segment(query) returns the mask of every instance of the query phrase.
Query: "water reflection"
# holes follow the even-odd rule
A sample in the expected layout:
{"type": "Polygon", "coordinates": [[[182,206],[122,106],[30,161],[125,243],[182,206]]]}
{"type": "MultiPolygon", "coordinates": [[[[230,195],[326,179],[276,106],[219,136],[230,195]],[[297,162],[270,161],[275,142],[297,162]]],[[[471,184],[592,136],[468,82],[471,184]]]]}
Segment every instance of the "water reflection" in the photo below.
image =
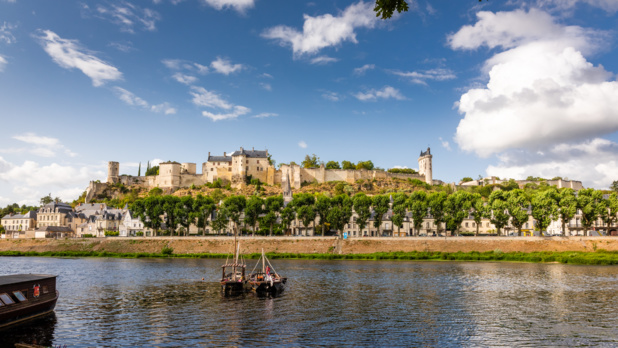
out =
{"type": "MultiPolygon", "coordinates": [[[[298,260],[277,260],[277,268],[285,272],[289,279],[285,291],[278,296],[257,296],[251,293],[232,297],[223,296],[218,281],[220,260],[152,260],[3,258],[7,272],[24,271],[35,273],[58,273],[61,296],[57,308],[57,323],[50,328],[46,343],[103,347],[136,346],[172,347],[183,346],[447,346],[561,346],[578,345],[617,346],[618,334],[613,324],[618,318],[618,267],[591,267],[550,264],[369,262],[341,262],[298,260]]],[[[11,340],[19,336],[11,331],[11,340]]]]}
{"type": "Polygon", "coordinates": [[[0,348],[14,348],[16,343],[33,344],[44,346],[51,346],[54,339],[55,326],[57,322],[57,318],[55,313],[52,313],[46,316],[25,322],[24,324],[11,326],[0,330],[0,348]]]}

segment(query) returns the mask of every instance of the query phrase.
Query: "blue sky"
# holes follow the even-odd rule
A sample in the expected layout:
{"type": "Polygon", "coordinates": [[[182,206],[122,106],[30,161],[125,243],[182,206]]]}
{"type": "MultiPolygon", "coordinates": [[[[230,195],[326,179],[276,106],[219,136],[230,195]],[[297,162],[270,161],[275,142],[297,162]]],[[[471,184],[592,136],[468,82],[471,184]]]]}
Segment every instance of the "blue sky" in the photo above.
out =
{"type": "Polygon", "coordinates": [[[208,156],[243,148],[268,149],[278,163],[300,162],[306,154],[316,154],[323,160],[372,160],[376,166],[417,168],[418,154],[430,145],[434,156],[434,178],[453,183],[466,176],[491,175],[519,179],[532,175],[546,177],[561,176],[583,181],[586,187],[605,188],[618,177],[618,125],[617,0],[447,1],[410,1],[410,11],[386,21],[374,18],[372,2],[354,1],[214,0],[102,1],[44,1],[0,0],[0,206],[15,202],[33,204],[48,193],[70,201],[84,191],[89,180],[106,179],[107,160],[119,161],[121,173],[136,175],[138,163],[172,160],[198,163],[198,169],[208,156]]]}

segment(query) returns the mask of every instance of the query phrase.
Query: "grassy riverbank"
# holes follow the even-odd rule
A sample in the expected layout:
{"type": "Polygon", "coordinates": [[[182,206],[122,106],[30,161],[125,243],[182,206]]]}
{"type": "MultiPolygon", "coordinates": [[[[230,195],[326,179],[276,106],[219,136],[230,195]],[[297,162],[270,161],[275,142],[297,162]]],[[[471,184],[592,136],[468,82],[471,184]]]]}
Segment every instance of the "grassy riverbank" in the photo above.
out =
{"type": "MultiPolygon", "coordinates": [[[[549,251],[537,252],[502,252],[498,251],[476,252],[383,252],[363,254],[346,254],[314,253],[310,254],[298,253],[266,253],[270,259],[302,259],[325,260],[397,260],[420,261],[490,261],[544,263],[557,263],[587,265],[618,265],[618,252],[613,251],[598,250],[593,252],[553,252],[549,251]]],[[[164,249],[159,253],[119,253],[104,251],[50,251],[42,252],[26,251],[0,251],[0,256],[32,256],[55,257],[105,257],[128,258],[208,258],[225,259],[230,254],[209,253],[174,254],[172,249],[164,249]]],[[[247,259],[258,259],[261,254],[256,253],[242,255],[247,259]]]]}

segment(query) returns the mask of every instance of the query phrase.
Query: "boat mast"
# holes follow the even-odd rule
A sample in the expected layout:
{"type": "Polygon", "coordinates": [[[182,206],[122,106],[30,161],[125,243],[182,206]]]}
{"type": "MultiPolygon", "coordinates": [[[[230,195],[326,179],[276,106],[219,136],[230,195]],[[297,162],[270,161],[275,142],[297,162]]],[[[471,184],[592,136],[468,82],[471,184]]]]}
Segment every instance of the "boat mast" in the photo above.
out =
{"type": "Polygon", "coordinates": [[[263,248],[262,249],[262,272],[265,272],[265,256],[263,248]]]}

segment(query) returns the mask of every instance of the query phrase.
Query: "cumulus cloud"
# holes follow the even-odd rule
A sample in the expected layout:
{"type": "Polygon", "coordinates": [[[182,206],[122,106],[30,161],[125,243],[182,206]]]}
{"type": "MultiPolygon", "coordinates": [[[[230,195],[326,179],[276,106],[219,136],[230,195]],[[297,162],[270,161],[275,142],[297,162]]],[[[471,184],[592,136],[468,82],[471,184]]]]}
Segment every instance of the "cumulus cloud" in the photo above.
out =
{"type": "Polygon", "coordinates": [[[336,58],[325,56],[317,56],[319,57],[312,58],[310,61],[311,64],[318,65],[325,65],[331,63],[336,62],[339,60],[336,58]]]}
{"type": "Polygon", "coordinates": [[[449,37],[449,44],[454,49],[477,49],[483,46],[498,49],[497,53],[485,62],[484,70],[490,79],[485,87],[472,89],[463,94],[457,104],[458,110],[464,116],[457,128],[455,140],[463,150],[472,151],[484,157],[512,149],[543,149],[563,143],[571,143],[618,131],[618,111],[615,107],[615,102],[618,98],[618,84],[612,73],[587,61],[584,55],[596,52],[607,38],[607,33],[578,27],[557,24],[550,15],[542,11],[533,9],[527,12],[522,10],[510,12],[479,12],[477,24],[464,27],[449,37]]]}
{"type": "Polygon", "coordinates": [[[12,35],[12,30],[16,29],[17,26],[6,22],[3,22],[0,26],[0,42],[3,42],[8,45],[8,44],[12,44],[16,42],[17,41],[13,34],[12,35]]]}
{"type": "Polygon", "coordinates": [[[78,155],[60,143],[59,139],[45,136],[40,136],[34,133],[25,133],[11,137],[11,138],[31,146],[29,147],[6,148],[0,150],[1,153],[29,153],[41,157],[55,157],[59,151],[71,157],[77,156],[78,155]]]}
{"type": "Polygon", "coordinates": [[[341,97],[340,96],[338,93],[330,91],[326,91],[322,93],[322,97],[325,99],[332,101],[339,101],[341,97]]]}
{"type": "Polygon", "coordinates": [[[176,71],[171,77],[178,82],[183,84],[190,85],[194,84],[198,81],[198,77],[194,75],[204,75],[209,72],[209,68],[201,64],[184,60],[178,59],[167,59],[161,61],[167,68],[171,70],[176,71]]]}
{"type": "Polygon", "coordinates": [[[439,141],[441,142],[442,147],[449,151],[451,151],[452,150],[449,142],[445,140],[442,139],[442,137],[439,137],[439,141]]]}
{"type": "Polygon", "coordinates": [[[9,162],[0,157],[0,182],[7,183],[7,187],[12,187],[12,194],[20,199],[19,204],[38,204],[40,197],[52,192],[53,196],[57,196],[66,201],[72,201],[84,191],[90,180],[105,179],[106,173],[104,164],[91,166],[67,166],[54,163],[45,165],[29,160],[20,165],[9,162]],[[71,177],[71,181],[66,179],[71,177]]]}
{"type": "Polygon", "coordinates": [[[272,91],[272,87],[271,84],[267,83],[259,83],[260,87],[264,89],[264,90],[271,91],[272,91]]]}
{"type": "Polygon", "coordinates": [[[456,77],[452,70],[448,69],[440,68],[435,68],[437,69],[432,69],[421,71],[404,72],[400,71],[392,71],[392,74],[403,77],[410,80],[410,82],[423,85],[427,85],[427,80],[443,81],[448,80],[455,79],[456,77]]]}
{"type": "Polygon", "coordinates": [[[228,102],[215,92],[209,91],[202,87],[192,86],[190,93],[193,97],[192,101],[196,106],[200,106],[217,109],[222,109],[226,111],[219,113],[215,113],[208,111],[202,111],[202,115],[209,118],[214,121],[233,119],[251,112],[250,108],[233,104],[228,102]]]}
{"type": "Polygon", "coordinates": [[[363,75],[367,72],[366,71],[375,69],[375,65],[373,64],[367,64],[363,66],[358,68],[355,68],[353,72],[356,75],[361,76],[359,75],[363,75]]]}
{"type": "Polygon", "coordinates": [[[279,115],[275,113],[261,113],[252,117],[257,118],[263,118],[276,117],[279,115]]]}
{"type": "Polygon", "coordinates": [[[550,178],[558,176],[570,178],[576,180],[581,180],[585,187],[608,188],[616,178],[615,174],[618,170],[618,144],[605,139],[597,138],[583,142],[571,144],[558,144],[543,151],[511,150],[501,154],[497,165],[490,165],[487,169],[487,175],[519,179],[531,176],[537,176],[550,178]]]}
{"type": "Polygon", "coordinates": [[[197,82],[198,78],[194,76],[190,75],[188,75],[178,72],[171,76],[178,82],[187,85],[191,85],[197,82]]]}
{"type": "Polygon", "coordinates": [[[203,3],[218,10],[221,10],[227,8],[232,8],[238,12],[243,13],[248,9],[254,7],[254,0],[202,0],[203,3]]]}
{"type": "Polygon", "coordinates": [[[232,64],[228,59],[224,59],[219,57],[214,61],[212,62],[210,66],[215,72],[220,73],[226,75],[237,72],[245,68],[242,64],[232,64]]]}
{"type": "Polygon", "coordinates": [[[308,147],[307,143],[304,141],[300,141],[298,144],[299,147],[304,149],[308,147]]]}
{"type": "Polygon", "coordinates": [[[376,101],[379,99],[388,99],[405,100],[406,98],[401,94],[399,90],[390,86],[385,86],[383,89],[379,90],[372,89],[365,92],[359,92],[353,95],[359,100],[364,101],[376,101]]]}
{"type": "Polygon", "coordinates": [[[152,31],[156,30],[156,22],[161,19],[158,12],[147,8],[143,8],[125,1],[120,1],[115,3],[111,3],[107,6],[102,4],[99,4],[93,9],[86,5],[83,8],[86,13],[90,13],[97,17],[108,21],[120,27],[121,30],[130,33],[134,33],[134,28],[138,26],[144,30],[148,31],[152,31]]]}
{"type": "Polygon", "coordinates": [[[96,87],[103,85],[106,81],[113,81],[122,79],[122,73],[115,67],[103,61],[84,48],[75,40],[63,39],[53,32],[48,30],[39,30],[37,38],[45,51],[51,56],[54,61],[63,68],[68,69],[78,69],[92,80],[93,85],[96,87]]]}
{"type": "Polygon", "coordinates": [[[323,48],[340,45],[342,43],[348,41],[357,43],[355,30],[359,28],[372,28],[377,24],[378,20],[373,11],[374,4],[362,2],[355,3],[349,6],[337,16],[329,14],[313,17],[305,14],[302,32],[296,29],[283,25],[278,26],[268,29],[262,33],[262,37],[269,39],[277,40],[283,46],[291,46],[295,58],[304,55],[312,55],[317,53],[323,48]]]}
{"type": "Polygon", "coordinates": [[[117,86],[113,87],[113,91],[117,94],[118,98],[127,104],[132,106],[136,106],[156,113],[175,114],[176,112],[175,108],[171,107],[169,103],[165,102],[161,104],[155,105],[151,105],[146,101],[127,90],[117,86]]]}

